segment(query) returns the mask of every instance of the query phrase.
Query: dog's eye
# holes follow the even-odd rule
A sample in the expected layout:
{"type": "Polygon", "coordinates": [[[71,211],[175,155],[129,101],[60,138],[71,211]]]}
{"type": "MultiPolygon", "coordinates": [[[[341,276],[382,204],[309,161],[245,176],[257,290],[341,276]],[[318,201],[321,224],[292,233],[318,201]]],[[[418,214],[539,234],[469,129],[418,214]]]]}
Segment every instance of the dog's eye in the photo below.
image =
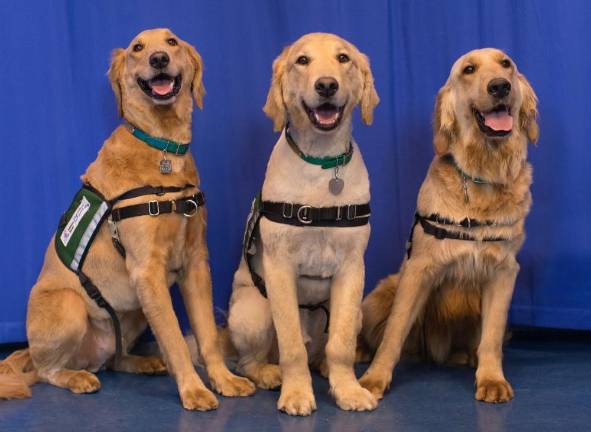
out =
{"type": "Polygon", "coordinates": [[[138,43],[133,46],[133,50],[134,52],[138,52],[142,50],[144,47],[144,45],[140,43],[138,43]]]}
{"type": "Polygon", "coordinates": [[[309,64],[310,60],[309,57],[302,55],[297,58],[296,63],[300,65],[305,65],[309,64]]]}
{"type": "Polygon", "coordinates": [[[168,40],[167,38],[167,43],[171,46],[176,46],[178,45],[178,41],[174,38],[169,38],[168,40]]]}
{"type": "Polygon", "coordinates": [[[340,54],[337,56],[337,60],[341,63],[346,63],[350,61],[350,59],[348,55],[344,54],[340,54]]]}
{"type": "Polygon", "coordinates": [[[476,69],[475,66],[471,65],[467,65],[463,70],[463,73],[466,74],[470,74],[474,73],[476,69]]]}
{"type": "Polygon", "coordinates": [[[510,60],[506,59],[503,59],[500,63],[503,68],[509,68],[511,67],[511,63],[510,60]]]}

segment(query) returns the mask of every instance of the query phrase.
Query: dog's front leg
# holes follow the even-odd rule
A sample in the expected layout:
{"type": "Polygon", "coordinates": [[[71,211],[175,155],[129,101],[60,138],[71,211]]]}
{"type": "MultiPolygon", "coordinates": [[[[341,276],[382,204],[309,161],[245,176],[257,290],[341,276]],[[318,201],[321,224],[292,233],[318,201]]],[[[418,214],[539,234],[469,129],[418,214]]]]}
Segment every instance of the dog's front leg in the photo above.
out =
{"type": "Polygon", "coordinates": [[[174,311],[164,272],[164,268],[155,266],[154,261],[150,261],[151,266],[140,267],[140,262],[128,260],[128,265],[131,275],[131,281],[137,292],[142,308],[167,362],[168,369],[176,381],[183,407],[187,409],[204,411],[216,408],[219,404],[214,394],[204,385],[193,366],[188,348],[183,338],[179,323],[174,311]]]}
{"type": "MultiPolygon", "coordinates": [[[[255,385],[246,378],[239,377],[231,373],[226,366],[218,341],[218,335],[213,312],[212,285],[207,250],[203,243],[192,250],[188,255],[187,263],[184,275],[180,281],[180,288],[193,331],[197,339],[197,346],[205,364],[212,387],[221,394],[228,397],[241,396],[247,396],[255,392],[255,385]]],[[[204,236],[200,237],[204,243],[204,236]]]]}
{"type": "Polygon", "coordinates": [[[475,399],[490,402],[506,402],[513,398],[514,394],[512,387],[505,378],[502,367],[502,348],[505,332],[508,313],[516,279],[519,269],[518,263],[511,257],[509,262],[502,266],[488,283],[483,287],[482,300],[482,330],[481,339],[478,350],[478,365],[476,373],[476,390],[475,399]]]}
{"type": "Polygon", "coordinates": [[[422,309],[431,292],[433,281],[435,277],[435,270],[430,263],[430,257],[424,257],[416,254],[405,262],[401,271],[399,287],[395,296],[391,312],[388,318],[382,341],[370,366],[360,380],[360,384],[372,392],[378,399],[382,398],[385,391],[391,384],[393,369],[399,360],[404,342],[419,313],[422,309]]]}
{"type": "Polygon", "coordinates": [[[308,358],[302,335],[298,305],[296,277],[295,270],[292,262],[285,258],[285,254],[276,252],[271,254],[266,248],[263,254],[263,261],[267,291],[272,316],[277,335],[279,351],[279,360],[282,376],[281,392],[277,408],[291,415],[309,415],[317,408],[312,388],[311,374],[308,365],[308,358]]]}
{"type": "Polygon", "coordinates": [[[361,304],[364,282],[364,269],[363,256],[361,255],[344,262],[339,272],[335,275],[331,289],[329,337],[326,349],[326,353],[330,386],[337,404],[341,409],[359,411],[372,410],[377,407],[378,402],[371,392],[361,386],[355,376],[354,367],[356,343],[361,323],[361,304]]]}

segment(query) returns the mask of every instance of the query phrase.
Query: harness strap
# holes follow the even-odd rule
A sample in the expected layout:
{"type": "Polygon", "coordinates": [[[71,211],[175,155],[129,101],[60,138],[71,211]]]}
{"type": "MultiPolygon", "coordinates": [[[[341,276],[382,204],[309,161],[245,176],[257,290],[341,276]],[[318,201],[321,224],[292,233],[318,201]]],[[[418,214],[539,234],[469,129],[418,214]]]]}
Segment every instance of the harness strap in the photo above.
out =
{"type": "Polygon", "coordinates": [[[182,214],[187,217],[191,217],[197,212],[198,208],[205,204],[205,199],[202,192],[198,192],[194,196],[181,198],[174,200],[162,201],[152,200],[146,203],[142,203],[113,209],[111,213],[111,217],[112,221],[117,222],[128,218],[146,215],[155,216],[162,214],[173,213],[182,214]]]}
{"type": "Polygon", "coordinates": [[[455,226],[465,228],[485,227],[496,226],[513,226],[515,222],[504,223],[490,220],[486,220],[482,221],[477,219],[469,218],[467,217],[460,221],[459,222],[443,217],[436,213],[426,216],[421,216],[421,218],[430,221],[437,223],[437,224],[455,226]]]}
{"type": "Polygon", "coordinates": [[[115,333],[116,353],[115,352],[116,358],[120,358],[122,351],[122,339],[121,328],[119,320],[114,309],[104,298],[97,287],[93,283],[87,275],[79,270],[78,275],[81,284],[90,298],[101,308],[105,309],[109,315],[113,324],[115,333]]]}
{"type": "Polygon", "coordinates": [[[260,201],[260,213],[270,220],[274,222],[296,226],[331,227],[353,227],[365,225],[369,222],[369,218],[371,214],[369,203],[363,204],[356,204],[334,207],[314,207],[305,205],[281,202],[260,201]]]}
{"type": "MultiPolygon", "coordinates": [[[[437,226],[428,221],[432,221],[443,224],[448,225],[458,226],[466,228],[471,228],[485,226],[500,226],[501,224],[482,222],[472,219],[465,218],[462,222],[469,220],[477,223],[470,226],[466,226],[460,223],[454,222],[448,219],[442,218],[436,214],[428,216],[423,216],[418,213],[415,213],[414,222],[411,229],[409,239],[407,243],[407,258],[410,259],[412,250],[412,239],[415,227],[419,222],[425,233],[434,236],[439,240],[448,239],[468,241],[496,242],[501,241],[506,241],[509,239],[502,237],[485,237],[481,239],[478,239],[464,232],[451,231],[437,226]]],[[[511,224],[506,224],[506,226],[513,225],[511,224]]]]}
{"type": "Polygon", "coordinates": [[[117,201],[129,199],[141,196],[150,195],[154,194],[159,196],[163,195],[167,193],[179,192],[196,186],[188,183],[183,186],[156,186],[156,187],[149,185],[136,188],[130,190],[123,193],[112,200],[111,201],[112,204],[116,203],[117,201]]]}

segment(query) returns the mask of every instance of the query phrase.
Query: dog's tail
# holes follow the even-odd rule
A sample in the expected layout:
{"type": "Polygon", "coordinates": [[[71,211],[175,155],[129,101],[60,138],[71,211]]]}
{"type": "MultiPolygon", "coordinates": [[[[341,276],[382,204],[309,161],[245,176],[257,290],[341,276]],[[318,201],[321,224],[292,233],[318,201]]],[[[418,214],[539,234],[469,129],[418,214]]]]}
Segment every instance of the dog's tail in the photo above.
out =
{"type": "Polygon", "coordinates": [[[30,386],[39,381],[39,378],[32,362],[30,354],[28,349],[15,351],[15,352],[2,361],[0,361],[0,399],[22,399],[31,397],[31,391],[30,386]]]}
{"type": "Polygon", "coordinates": [[[394,298],[398,286],[399,278],[399,274],[393,274],[380,281],[374,290],[370,292],[364,300],[362,305],[363,321],[359,344],[359,348],[357,356],[359,361],[367,361],[378,348],[382,340],[386,324],[391,311],[394,298]]]}

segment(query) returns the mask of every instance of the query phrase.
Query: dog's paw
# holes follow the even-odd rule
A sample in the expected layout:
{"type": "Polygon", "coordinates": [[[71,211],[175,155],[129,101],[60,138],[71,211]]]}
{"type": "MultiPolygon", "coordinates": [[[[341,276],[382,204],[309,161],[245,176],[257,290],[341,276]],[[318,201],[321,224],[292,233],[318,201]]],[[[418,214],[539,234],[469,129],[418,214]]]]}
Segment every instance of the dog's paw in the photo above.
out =
{"type": "Polygon", "coordinates": [[[378,401],[374,395],[368,390],[356,383],[349,385],[336,387],[330,390],[334,396],[337,404],[341,409],[349,411],[370,411],[375,409],[378,405],[378,401]]]}
{"type": "Polygon", "coordinates": [[[153,356],[141,357],[134,357],[134,373],[152,375],[167,374],[167,368],[165,362],[161,358],[153,356]]]}
{"type": "Polygon", "coordinates": [[[476,388],[475,399],[481,401],[492,403],[502,403],[507,402],[514,398],[514,392],[509,382],[503,379],[483,379],[477,382],[476,388]]]}
{"type": "Polygon", "coordinates": [[[265,364],[260,366],[257,372],[255,382],[259,388],[271,390],[280,387],[282,382],[281,374],[281,370],[279,365],[273,364],[265,364]]]}
{"type": "Polygon", "coordinates": [[[301,386],[301,388],[283,388],[277,404],[278,409],[285,412],[290,415],[307,416],[311,414],[316,408],[316,404],[313,392],[311,386],[301,386]]]}
{"type": "Polygon", "coordinates": [[[369,368],[361,378],[358,383],[364,388],[368,390],[373,394],[376,399],[382,399],[385,392],[389,387],[392,379],[392,371],[385,371],[369,368]]]}
{"type": "Polygon", "coordinates": [[[66,385],[68,389],[74,393],[80,394],[97,392],[101,387],[99,379],[93,374],[85,370],[75,371],[67,381],[66,385]]]}
{"type": "Polygon", "coordinates": [[[195,388],[186,390],[180,392],[180,397],[184,408],[188,410],[207,411],[218,408],[219,402],[213,392],[204,387],[195,388]]]}
{"type": "Polygon", "coordinates": [[[210,382],[215,391],[227,397],[231,397],[248,396],[252,394],[256,391],[255,385],[247,378],[236,376],[226,369],[225,371],[210,375],[210,382]]]}

